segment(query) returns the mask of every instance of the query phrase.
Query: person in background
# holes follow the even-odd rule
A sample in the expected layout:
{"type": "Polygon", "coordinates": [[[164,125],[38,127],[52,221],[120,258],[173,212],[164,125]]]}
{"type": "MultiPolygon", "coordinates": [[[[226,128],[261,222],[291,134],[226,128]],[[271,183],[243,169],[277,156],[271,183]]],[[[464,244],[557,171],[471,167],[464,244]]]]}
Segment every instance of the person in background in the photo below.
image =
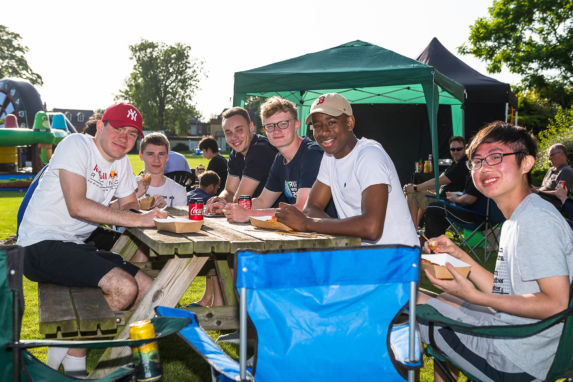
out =
{"type": "MultiPolygon", "coordinates": [[[[140,214],[129,211],[139,207],[134,190],[138,187],[127,154],[133,147],[138,137],[142,136],[142,115],[133,105],[121,103],[107,108],[97,126],[96,137],[85,134],[70,134],[59,143],[29,202],[21,222],[17,244],[24,247],[24,274],[29,280],[74,287],[100,287],[112,311],[129,310],[141,299],[153,280],[134,265],[124,261],[121,256],[110,251],[115,233],[110,231],[97,237],[92,236],[99,224],[118,225],[128,227],[155,227],[154,219],[167,217],[166,212],[156,209],[140,214]],[[118,209],[108,207],[113,198],[117,198],[118,209]]],[[[48,349],[47,364],[56,370],[62,363],[66,373],[81,376],[86,374],[86,349],[52,348],[48,349]]]]}
{"type": "MultiPolygon", "coordinates": [[[[296,106],[293,102],[277,97],[270,97],[261,106],[261,119],[269,141],[279,152],[274,159],[266,184],[260,196],[252,200],[252,209],[246,209],[236,203],[228,204],[223,211],[230,222],[248,222],[250,216],[273,216],[277,208],[271,208],[282,194],[290,204],[301,210],[304,208],[311,189],[316,179],[324,151],[318,144],[306,137],[302,138],[297,134],[301,124],[298,119],[296,106]]],[[[336,212],[332,203],[329,203],[327,209],[329,216],[336,217],[336,212]]]]}
{"type": "Polygon", "coordinates": [[[560,206],[559,199],[555,193],[557,188],[562,187],[559,182],[564,182],[564,188],[569,191],[573,183],[573,171],[567,162],[567,155],[565,146],[562,144],[555,144],[550,147],[548,151],[548,155],[551,166],[547,171],[540,187],[532,187],[533,192],[539,193],[540,196],[554,204],[558,209],[560,206]]]}
{"type": "Polygon", "coordinates": [[[445,233],[449,225],[446,219],[446,210],[449,216],[453,216],[456,220],[467,223],[479,223],[482,219],[487,210],[487,200],[474,186],[472,178],[468,175],[465,188],[463,192],[446,192],[446,197],[447,201],[471,211],[457,209],[449,205],[438,202],[433,202],[428,205],[424,214],[425,228],[425,235],[428,237],[436,237],[445,233]]]}
{"type": "MultiPolygon", "coordinates": [[[[439,176],[438,181],[440,185],[440,195],[445,195],[446,192],[455,192],[462,191],[465,186],[466,179],[469,173],[465,163],[467,159],[465,152],[466,142],[464,138],[459,136],[454,136],[449,139],[450,154],[454,162],[439,176]]],[[[433,178],[420,184],[406,184],[403,188],[407,201],[412,220],[416,228],[420,227],[421,218],[426,208],[433,200],[427,196],[435,196],[435,180],[433,178]]]]}
{"type": "Polygon", "coordinates": [[[220,194],[224,189],[226,182],[228,170],[227,165],[228,167],[227,159],[219,154],[219,150],[218,146],[217,141],[214,137],[210,136],[204,138],[199,142],[198,147],[201,151],[204,157],[209,160],[207,170],[210,170],[216,172],[220,178],[220,185],[217,194],[220,194]]]}
{"type": "Polygon", "coordinates": [[[95,135],[97,131],[97,122],[102,119],[102,114],[100,113],[95,113],[90,116],[90,117],[86,123],[84,129],[82,133],[87,134],[92,136],[96,136],[95,135]]]}
{"type": "Polygon", "coordinates": [[[187,203],[191,203],[190,202],[192,198],[199,198],[203,199],[206,204],[209,198],[216,195],[220,185],[220,179],[217,173],[211,170],[207,170],[200,176],[199,181],[199,186],[193,190],[187,193],[187,203]]]}
{"type": "Polygon", "coordinates": [[[191,173],[192,172],[185,156],[177,152],[169,150],[168,155],[168,159],[164,167],[164,174],[166,174],[177,171],[183,171],[191,173]]]}
{"type": "Polygon", "coordinates": [[[227,142],[232,149],[228,163],[228,173],[224,190],[217,196],[209,199],[205,209],[206,213],[220,213],[227,203],[237,202],[239,196],[245,196],[257,197],[261,194],[267,179],[271,165],[277,152],[276,148],[271,145],[266,137],[254,133],[254,126],[247,110],[239,107],[234,107],[224,112],[222,124],[227,142]]]}
{"type": "Polygon", "coordinates": [[[364,244],[401,244],[411,246],[419,246],[419,241],[411,219],[394,164],[381,145],[376,141],[364,138],[358,140],[354,134],[355,120],[348,100],[338,93],[328,93],[317,98],[312,105],[306,123],[312,122],[312,127],[316,141],[324,151],[317,178],[311,190],[303,212],[291,205],[281,204],[275,215],[278,221],[287,225],[297,231],[356,236],[362,238],[364,244]],[[339,218],[331,218],[324,210],[332,197],[339,218]]]}
{"type": "MultiPolygon", "coordinates": [[[[448,253],[472,266],[468,279],[459,274],[449,262],[445,265],[454,278],[449,280],[435,278],[426,270],[426,275],[431,283],[444,292],[435,298],[418,291],[417,303],[430,305],[444,315],[467,324],[479,326],[494,326],[531,324],[568,308],[570,284],[573,278],[573,232],[565,220],[551,204],[531,192],[531,171],[535,163],[537,148],[534,138],[523,128],[498,121],[489,124],[477,133],[468,148],[472,179],[476,187],[485,197],[493,199],[507,220],[503,223],[495,271],[491,273],[444,235],[429,240],[436,246],[435,252],[448,253]]],[[[423,343],[430,343],[454,363],[480,381],[523,381],[544,380],[554,358],[564,323],[559,323],[538,334],[518,339],[477,336],[458,332],[454,329],[419,323],[423,343]]],[[[446,380],[439,368],[434,368],[435,381],[446,380]]],[[[429,242],[424,246],[429,250],[429,242]]]]}
{"type": "Polygon", "coordinates": [[[164,169],[169,156],[169,142],[167,138],[163,133],[155,132],[145,136],[141,142],[139,155],[145,166],[144,173],[151,175],[150,183],[146,188],[145,181],[139,181],[136,196],[140,199],[144,197],[155,196],[154,207],[162,208],[165,207],[183,206],[187,205],[186,189],[173,180],[164,175],[164,169]]]}

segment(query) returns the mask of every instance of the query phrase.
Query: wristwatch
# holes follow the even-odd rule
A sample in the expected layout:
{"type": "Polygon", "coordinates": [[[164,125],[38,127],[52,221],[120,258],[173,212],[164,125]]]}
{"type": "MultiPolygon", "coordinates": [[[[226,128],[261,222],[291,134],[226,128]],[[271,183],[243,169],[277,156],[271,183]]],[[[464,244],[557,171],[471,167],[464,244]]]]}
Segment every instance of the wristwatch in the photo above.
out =
{"type": "Polygon", "coordinates": [[[417,185],[413,185],[413,190],[416,191],[417,191],[417,185]]]}

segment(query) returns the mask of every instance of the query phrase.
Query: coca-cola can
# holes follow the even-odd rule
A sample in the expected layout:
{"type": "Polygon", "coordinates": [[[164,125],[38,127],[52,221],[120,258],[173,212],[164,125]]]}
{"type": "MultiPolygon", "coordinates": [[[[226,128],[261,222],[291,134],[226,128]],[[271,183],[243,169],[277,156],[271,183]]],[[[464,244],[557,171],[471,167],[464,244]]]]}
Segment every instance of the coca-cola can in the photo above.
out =
{"type": "Polygon", "coordinates": [[[240,195],[238,199],[238,204],[244,208],[247,209],[251,209],[252,207],[252,203],[251,196],[247,195],[240,195]]]}
{"type": "Polygon", "coordinates": [[[197,221],[199,220],[203,220],[203,214],[204,202],[202,198],[194,198],[190,200],[189,207],[189,220],[193,220],[197,221]]]}

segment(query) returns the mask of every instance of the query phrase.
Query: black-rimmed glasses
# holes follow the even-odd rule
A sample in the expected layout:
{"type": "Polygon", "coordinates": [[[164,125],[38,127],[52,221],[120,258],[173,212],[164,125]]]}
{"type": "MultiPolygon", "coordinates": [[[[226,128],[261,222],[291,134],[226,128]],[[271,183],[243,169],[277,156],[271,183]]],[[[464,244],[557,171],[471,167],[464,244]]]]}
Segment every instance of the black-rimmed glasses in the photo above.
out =
{"type": "Polygon", "coordinates": [[[464,147],[450,147],[450,151],[453,152],[461,151],[464,150],[464,147]]]}
{"type": "Polygon", "coordinates": [[[494,153],[487,155],[483,158],[475,158],[466,162],[467,167],[470,171],[479,170],[482,166],[484,161],[490,166],[494,166],[500,164],[503,160],[504,156],[507,156],[519,154],[527,154],[521,150],[516,152],[506,153],[494,153]]]}
{"type": "Polygon", "coordinates": [[[266,132],[270,133],[274,131],[277,127],[281,130],[283,130],[289,127],[290,120],[285,120],[275,123],[271,123],[263,124],[263,128],[266,132]]]}

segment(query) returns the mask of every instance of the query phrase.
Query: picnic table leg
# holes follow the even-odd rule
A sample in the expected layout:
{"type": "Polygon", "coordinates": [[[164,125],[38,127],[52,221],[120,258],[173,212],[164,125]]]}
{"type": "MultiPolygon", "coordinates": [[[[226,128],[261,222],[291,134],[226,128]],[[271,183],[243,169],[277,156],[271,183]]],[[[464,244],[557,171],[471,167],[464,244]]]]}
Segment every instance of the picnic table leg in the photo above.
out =
{"type": "Polygon", "coordinates": [[[138,244],[130,234],[124,233],[116,241],[111,249],[111,253],[112,252],[120,254],[125,261],[130,261],[133,256],[136,252],[138,248],[138,244]]]}
{"type": "MultiPolygon", "coordinates": [[[[116,338],[120,339],[124,339],[128,338],[129,324],[141,320],[151,319],[154,315],[154,307],[161,305],[173,307],[178,303],[185,293],[191,283],[208,260],[208,256],[195,256],[191,258],[180,258],[176,256],[168,261],[152,284],[143,298],[133,312],[126,325],[116,338]]],[[[129,347],[107,348],[98,363],[98,364],[90,374],[88,378],[101,378],[109,374],[119,367],[120,367],[132,361],[131,350],[129,347]]]]}
{"type": "Polygon", "coordinates": [[[227,259],[215,259],[215,266],[224,302],[225,306],[237,306],[238,304],[234,291],[233,278],[231,274],[227,259]]]}

